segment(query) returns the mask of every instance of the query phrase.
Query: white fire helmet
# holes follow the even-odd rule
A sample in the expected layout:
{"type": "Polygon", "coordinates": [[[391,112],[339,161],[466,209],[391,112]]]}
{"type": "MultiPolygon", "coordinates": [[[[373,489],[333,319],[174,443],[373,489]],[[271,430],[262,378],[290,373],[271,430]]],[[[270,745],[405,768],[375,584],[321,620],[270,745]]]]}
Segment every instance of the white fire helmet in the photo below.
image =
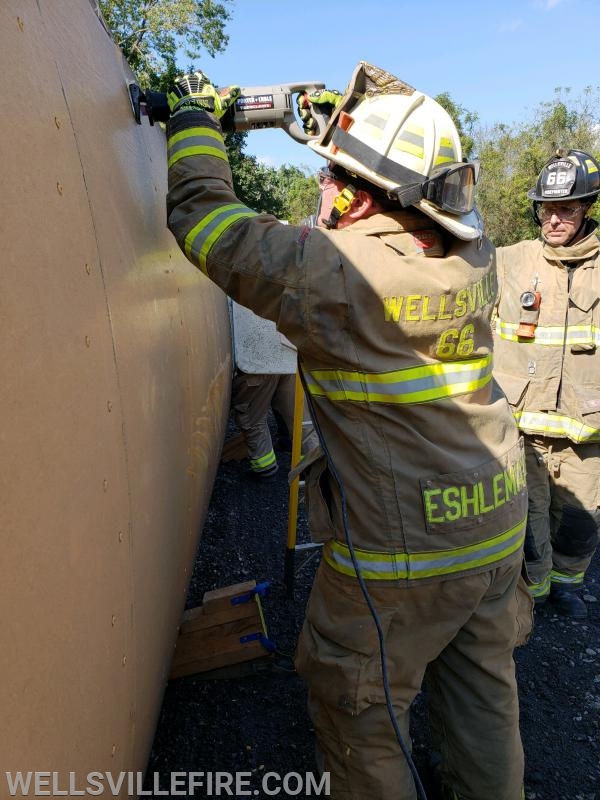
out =
{"type": "Polygon", "coordinates": [[[481,218],[474,205],[474,193],[478,170],[477,165],[463,162],[459,136],[455,125],[448,113],[436,101],[386,72],[361,60],[355,69],[350,84],[319,139],[308,143],[309,147],[333,164],[338,165],[384,190],[404,207],[413,205],[460,239],[471,240],[481,237],[483,230],[481,218]]]}

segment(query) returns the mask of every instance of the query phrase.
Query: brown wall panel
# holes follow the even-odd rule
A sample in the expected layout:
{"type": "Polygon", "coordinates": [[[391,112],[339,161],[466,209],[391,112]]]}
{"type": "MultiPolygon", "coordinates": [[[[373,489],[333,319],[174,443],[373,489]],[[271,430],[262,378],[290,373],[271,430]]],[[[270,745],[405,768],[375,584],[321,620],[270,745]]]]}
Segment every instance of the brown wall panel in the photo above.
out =
{"type": "Polygon", "coordinates": [[[7,0],[0,7],[0,66],[5,92],[0,157],[3,187],[0,196],[0,355],[3,376],[0,385],[0,709],[0,761],[3,771],[56,771],[62,774],[145,769],[199,534],[207,507],[222,442],[229,397],[231,366],[228,319],[224,297],[181,256],[165,226],[166,161],[164,132],[158,127],[135,125],[128,98],[129,69],[87,0],[7,0]]]}

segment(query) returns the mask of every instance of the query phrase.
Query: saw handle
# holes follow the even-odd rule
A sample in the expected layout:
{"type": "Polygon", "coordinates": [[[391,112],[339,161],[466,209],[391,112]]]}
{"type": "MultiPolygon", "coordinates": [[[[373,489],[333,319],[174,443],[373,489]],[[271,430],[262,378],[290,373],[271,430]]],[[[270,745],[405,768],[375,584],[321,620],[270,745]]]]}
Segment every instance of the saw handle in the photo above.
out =
{"type": "Polygon", "coordinates": [[[328,123],[328,119],[318,105],[311,104],[310,109],[311,114],[317,125],[317,130],[314,135],[307,134],[297,120],[294,109],[296,108],[296,95],[306,93],[311,94],[318,90],[325,90],[325,84],[321,82],[290,83],[282,85],[281,89],[289,93],[290,98],[289,102],[290,110],[290,114],[286,115],[284,123],[282,127],[288,134],[292,138],[296,141],[304,144],[312,140],[316,140],[322,136],[328,123]]]}
{"type": "Polygon", "coordinates": [[[313,135],[307,134],[298,123],[295,118],[289,124],[283,126],[290,137],[299,142],[304,144],[312,140],[316,140],[321,137],[324,132],[328,122],[328,118],[323,113],[321,109],[314,105],[311,105],[311,114],[317,125],[317,132],[313,135]]]}

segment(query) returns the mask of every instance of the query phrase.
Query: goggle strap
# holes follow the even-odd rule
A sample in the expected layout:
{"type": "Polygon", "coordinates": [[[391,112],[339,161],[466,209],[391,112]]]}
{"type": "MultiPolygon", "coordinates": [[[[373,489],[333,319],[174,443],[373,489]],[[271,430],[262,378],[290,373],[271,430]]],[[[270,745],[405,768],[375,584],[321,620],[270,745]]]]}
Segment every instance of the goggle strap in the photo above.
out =
{"type": "Polygon", "coordinates": [[[417,204],[424,197],[423,186],[420,184],[414,185],[401,187],[397,187],[389,191],[388,195],[398,201],[400,205],[404,208],[417,204]]]}
{"type": "MultiPolygon", "coordinates": [[[[403,208],[416,204],[424,198],[428,198],[436,205],[435,200],[430,196],[429,185],[434,183],[435,179],[429,178],[390,159],[357,139],[352,134],[337,127],[332,136],[331,142],[356,159],[364,166],[389,180],[397,182],[400,186],[390,191],[389,195],[396,198],[403,208]]],[[[465,163],[460,166],[474,168],[472,164],[465,163]]]]}
{"type": "Polygon", "coordinates": [[[421,184],[428,179],[419,173],[401,165],[378,152],[337,126],[330,141],[335,145],[357,159],[362,164],[374,172],[402,185],[411,184],[421,184]]]}

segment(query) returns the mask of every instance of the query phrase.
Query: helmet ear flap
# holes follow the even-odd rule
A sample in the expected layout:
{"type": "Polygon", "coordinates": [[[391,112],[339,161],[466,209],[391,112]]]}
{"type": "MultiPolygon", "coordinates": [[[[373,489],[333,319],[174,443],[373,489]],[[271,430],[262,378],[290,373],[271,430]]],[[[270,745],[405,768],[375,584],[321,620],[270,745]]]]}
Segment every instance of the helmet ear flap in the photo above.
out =
{"type": "Polygon", "coordinates": [[[538,208],[539,202],[534,200],[532,203],[530,210],[532,218],[534,222],[537,226],[541,228],[541,221],[538,212],[538,208]]]}

